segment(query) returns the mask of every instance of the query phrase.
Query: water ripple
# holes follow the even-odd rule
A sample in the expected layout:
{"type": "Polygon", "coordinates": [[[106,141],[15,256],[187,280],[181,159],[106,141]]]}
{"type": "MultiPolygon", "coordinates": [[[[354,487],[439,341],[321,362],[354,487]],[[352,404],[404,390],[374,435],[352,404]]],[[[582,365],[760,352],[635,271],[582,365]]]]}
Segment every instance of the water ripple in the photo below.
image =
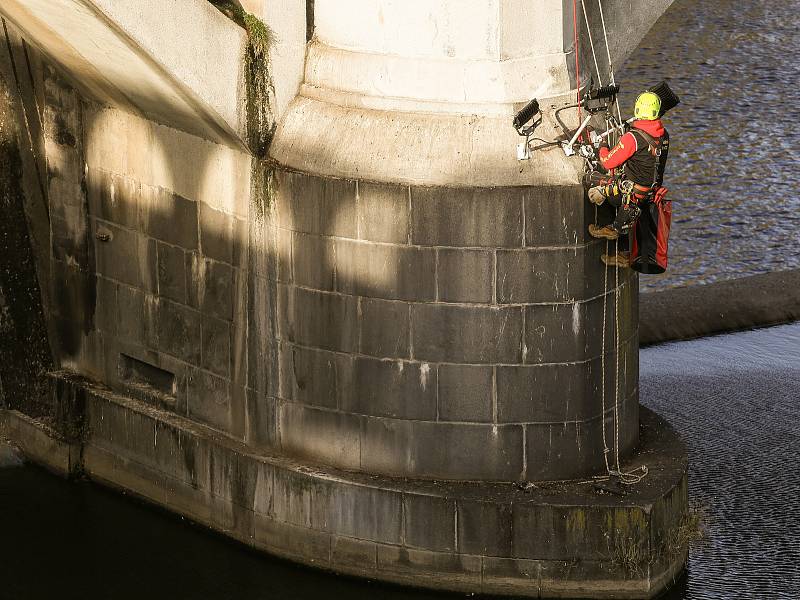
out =
{"type": "Polygon", "coordinates": [[[674,204],[674,224],[671,239],[670,269],[664,275],[641,277],[642,290],[654,290],[800,267],[800,196],[797,192],[799,129],[794,123],[794,89],[800,78],[798,19],[800,1],[762,2],[757,0],[727,1],[677,0],[620,71],[618,78],[623,85],[622,107],[631,107],[637,91],[666,78],[683,102],[666,117],[672,138],[667,182],[674,204]]]}
{"type": "Polygon", "coordinates": [[[800,519],[798,515],[800,486],[800,323],[776,328],[665,345],[641,350],[640,384],[642,402],[668,418],[690,445],[690,496],[708,508],[708,540],[691,552],[688,579],[668,598],[692,600],[717,600],[735,598],[800,598],[800,519]]]}

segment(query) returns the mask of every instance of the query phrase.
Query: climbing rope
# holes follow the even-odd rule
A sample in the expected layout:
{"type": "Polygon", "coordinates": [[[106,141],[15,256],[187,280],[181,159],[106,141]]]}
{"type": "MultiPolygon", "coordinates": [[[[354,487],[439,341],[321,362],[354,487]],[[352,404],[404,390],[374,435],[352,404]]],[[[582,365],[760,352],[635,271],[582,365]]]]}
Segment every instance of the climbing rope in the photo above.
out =
{"type": "MultiPolygon", "coordinates": [[[[599,67],[594,46],[593,39],[586,9],[585,4],[583,0],[581,0],[581,4],[585,21],[593,59],[598,79],[598,85],[602,88],[602,78],[599,67]]],[[[612,82],[613,84],[613,77],[612,82]]]]}
{"type": "Polygon", "coordinates": [[[574,43],[575,63],[576,85],[576,100],[578,103],[577,111],[578,117],[578,123],[582,123],[581,114],[581,108],[580,104],[581,100],[580,95],[580,89],[581,85],[580,78],[579,51],[578,21],[577,14],[577,0],[573,0],[573,31],[574,43]]]}
{"type": "MultiPolygon", "coordinates": [[[[629,471],[622,471],[619,454],[620,439],[619,416],[619,408],[620,366],[619,362],[620,342],[619,309],[620,300],[619,265],[616,259],[619,253],[619,242],[615,239],[615,276],[614,303],[615,361],[613,422],[614,430],[614,468],[610,466],[608,455],[611,450],[608,446],[605,421],[606,417],[606,327],[608,284],[608,266],[604,267],[603,315],[602,323],[601,344],[601,423],[604,461],[607,474],[594,479],[606,479],[616,476],[622,484],[631,485],[638,483],[649,473],[646,464],[629,471]]],[[[585,3],[581,0],[581,4],[593,58],[598,77],[598,85],[603,86],[585,3]]],[[[602,7],[602,1],[598,0],[599,9],[609,65],[609,73],[612,86],[615,82],[606,27],[602,7]]],[[[574,0],[573,5],[576,52],[576,74],[578,73],[577,60],[578,53],[577,16],[577,0],[574,0]]],[[[621,110],[617,101],[617,111],[620,123],[622,123],[621,110]]],[[[595,205],[595,225],[598,225],[598,211],[595,205]]],[[[605,253],[608,257],[609,243],[606,239],[605,253]]]]}
{"type": "MultiPolygon", "coordinates": [[[[597,0],[601,21],[601,22],[609,67],[609,74],[611,85],[615,85],[615,79],[614,72],[608,40],[607,30],[604,18],[604,14],[601,0],[597,0]]],[[[623,122],[620,106],[618,101],[615,100],[618,117],[620,124],[623,122]]]]}

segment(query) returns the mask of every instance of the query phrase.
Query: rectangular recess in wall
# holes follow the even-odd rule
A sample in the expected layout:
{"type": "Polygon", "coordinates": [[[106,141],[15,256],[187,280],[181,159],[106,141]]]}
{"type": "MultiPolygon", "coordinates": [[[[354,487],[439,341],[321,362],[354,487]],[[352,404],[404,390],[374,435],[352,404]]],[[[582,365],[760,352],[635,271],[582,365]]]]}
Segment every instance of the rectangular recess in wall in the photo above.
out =
{"type": "Polygon", "coordinates": [[[123,381],[136,387],[163,397],[164,395],[174,400],[175,394],[175,374],[125,354],[120,353],[120,375],[123,381]]]}

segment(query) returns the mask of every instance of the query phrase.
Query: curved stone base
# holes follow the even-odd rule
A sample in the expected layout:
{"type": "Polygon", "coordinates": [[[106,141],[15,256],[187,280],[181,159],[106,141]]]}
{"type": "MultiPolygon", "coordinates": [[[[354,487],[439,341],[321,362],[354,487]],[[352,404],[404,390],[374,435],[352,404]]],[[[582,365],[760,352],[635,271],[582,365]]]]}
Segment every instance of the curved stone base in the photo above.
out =
{"type": "Polygon", "coordinates": [[[640,318],[639,331],[640,345],[644,346],[670,341],[692,339],[717,334],[787,323],[800,319],[800,269],[794,269],[719,281],[707,284],[669,289],[641,294],[639,308],[640,318]]]}
{"type": "MultiPolygon", "coordinates": [[[[601,490],[593,481],[549,482],[521,488],[512,483],[477,483],[404,480],[322,468],[281,457],[253,453],[248,446],[181,417],[115,394],[74,377],[60,374],[54,378],[59,421],[49,435],[61,438],[65,451],[80,457],[81,465],[72,465],[97,481],[120,488],[269,553],[336,572],[409,585],[460,591],[540,597],[646,598],[655,596],[677,577],[687,557],[680,533],[687,507],[686,449],[674,430],[660,417],[642,408],[641,448],[626,467],[648,464],[649,474],[639,485],[619,490],[606,483],[601,490]]],[[[35,436],[25,436],[31,425],[13,426],[25,418],[8,410],[0,419],[4,433],[35,457],[35,436]]],[[[38,454],[38,461],[55,457],[55,453],[38,454]]]]}

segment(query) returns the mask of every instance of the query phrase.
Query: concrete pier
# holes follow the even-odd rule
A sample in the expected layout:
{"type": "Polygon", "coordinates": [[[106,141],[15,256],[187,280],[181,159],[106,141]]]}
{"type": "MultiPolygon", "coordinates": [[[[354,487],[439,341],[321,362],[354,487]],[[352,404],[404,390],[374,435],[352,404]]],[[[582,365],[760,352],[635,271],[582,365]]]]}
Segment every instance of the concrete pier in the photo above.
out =
{"type": "MultiPolygon", "coordinates": [[[[202,24],[208,39],[225,39],[210,52],[191,55],[174,41],[174,27],[154,28],[146,1],[135,8],[87,0],[52,3],[16,0],[2,6],[10,52],[3,84],[36,90],[17,110],[17,122],[40,121],[49,230],[43,293],[56,371],[49,376],[53,395],[44,421],[13,409],[2,414],[4,432],[29,454],[65,473],[80,472],[153,501],[270,552],[345,573],[437,588],[530,596],[651,597],[682,569],[686,551],[677,541],[686,507],[685,450],[668,424],[638,409],[638,291],[635,273],[606,271],[598,258],[607,246],[586,236],[596,214],[584,198],[581,161],[551,147],[518,162],[512,114],[534,95],[543,105],[542,137],[561,134],[553,114],[593,78],[608,81],[608,61],[589,61],[588,36],[606,56],[597,8],[586,6],[590,28],[579,27],[580,77],[576,77],[571,2],[412,2],[315,0],[313,16],[288,3],[242,2],[275,31],[269,58],[261,67],[270,75],[270,154],[263,160],[250,150],[244,32],[203,0],[181,0],[181,18],[202,24]],[[617,496],[596,490],[591,479],[617,463],[626,468],[648,466],[648,478],[617,496]],[[82,20],[109,48],[108,54],[74,39],[65,18],[82,20]],[[160,85],[172,91],[158,102],[160,85]]],[[[618,62],[669,2],[662,0],[633,16],[611,1],[603,14],[610,32],[628,31],[624,43],[609,49],[618,62]]],[[[36,147],[19,142],[22,157],[36,147]]]]}

